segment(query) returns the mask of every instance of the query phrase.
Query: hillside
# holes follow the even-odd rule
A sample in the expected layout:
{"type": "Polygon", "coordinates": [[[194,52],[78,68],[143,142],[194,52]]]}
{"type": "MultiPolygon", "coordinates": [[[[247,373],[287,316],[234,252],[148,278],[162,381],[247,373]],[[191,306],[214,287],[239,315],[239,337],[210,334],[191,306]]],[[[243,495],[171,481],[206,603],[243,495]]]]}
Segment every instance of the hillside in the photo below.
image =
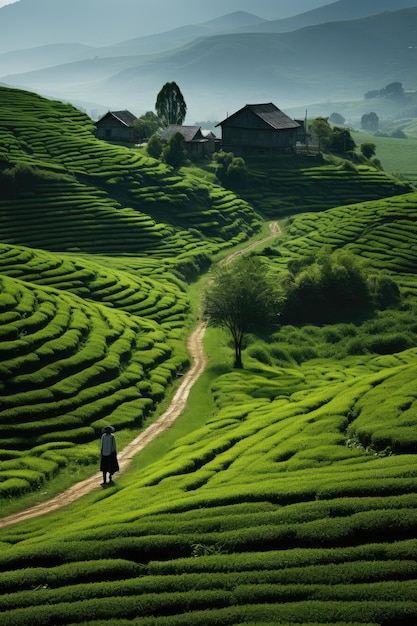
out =
{"type": "Polygon", "coordinates": [[[0,622],[19,625],[161,626],[287,624],[411,625],[417,621],[417,468],[416,461],[417,281],[417,194],[405,184],[367,165],[345,166],[313,158],[250,163],[251,184],[240,197],[218,185],[209,168],[187,167],[177,172],[135,150],[101,143],[93,137],[91,120],[72,107],[25,92],[3,89],[0,122],[0,335],[1,339],[0,486],[2,514],[21,508],[30,489],[40,501],[62,485],[97,471],[97,439],[104,423],[115,422],[120,447],[132,439],[171,394],[188,363],[184,340],[196,316],[197,284],[190,285],[218,255],[259,237],[265,218],[281,217],[282,236],[257,251],[280,282],[292,266],[303,268],[313,255],[350,254],[364,265],[371,284],[397,285],[401,300],[329,323],[282,324],[260,337],[248,335],[243,370],[232,369],[232,348],[222,331],[210,329],[205,343],[211,363],[190,397],[189,407],[174,426],[137,457],[111,488],[97,491],[61,511],[0,529],[0,622]]]}
{"type": "MultiPolygon", "coordinates": [[[[175,173],[171,168],[134,150],[95,140],[91,120],[73,107],[26,92],[5,89],[1,90],[0,151],[2,194],[0,201],[0,271],[4,275],[3,340],[3,389],[9,396],[1,414],[1,446],[20,461],[40,440],[55,448],[57,438],[66,450],[70,441],[84,444],[94,441],[106,415],[118,425],[138,427],[162,397],[175,372],[184,368],[188,360],[178,341],[190,311],[184,281],[194,279],[209,266],[213,255],[251,237],[261,228],[261,213],[270,219],[304,211],[321,211],[338,205],[405,194],[412,189],[381,171],[364,165],[348,172],[340,166],[309,159],[278,159],[275,170],[265,174],[262,163],[253,163],[250,181],[241,198],[215,183],[214,176],[190,167],[175,173]],[[134,335],[143,323],[151,323],[159,342],[137,340],[134,335]],[[144,369],[149,382],[136,385],[133,378],[144,369]],[[141,365],[140,350],[146,346],[150,354],[141,365]],[[112,321],[116,311],[126,316],[124,323],[112,321]],[[10,428],[10,417],[19,420],[19,426],[10,428]],[[86,308],[77,318],[72,311],[86,308]],[[124,338],[124,326],[131,327],[124,338]],[[46,434],[53,422],[52,435],[46,434]],[[163,366],[163,373],[152,375],[163,366]],[[33,422],[34,414],[43,416],[33,422]]],[[[25,485],[14,489],[13,461],[9,459],[11,491],[25,491],[25,485]]],[[[5,494],[9,489],[7,479],[0,486],[5,494]]],[[[25,482],[27,489],[39,476],[25,482]]],[[[69,449],[69,459],[77,451],[69,449]]]]}
{"type": "Polygon", "coordinates": [[[57,472],[74,455],[80,454],[72,444],[94,442],[107,415],[121,426],[140,427],[144,418],[164,396],[166,387],[189,362],[180,339],[190,310],[183,280],[195,278],[210,262],[210,254],[242,241],[260,229],[260,219],[248,204],[217,184],[197,178],[191,171],[185,176],[174,174],[168,166],[128,149],[95,140],[91,120],[72,107],[25,92],[3,89],[0,128],[0,179],[2,192],[0,200],[2,297],[2,393],[9,396],[2,401],[0,436],[4,456],[2,494],[21,492],[57,472]],[[34,456],[46,454],[51,447],[60,450],[62,462],[36,471],[18,471],[32,447],[34,456]],[[9,427],[12,416],[20,423],[9,427]],[[145,373],[146,382],[136,382],[145,373]]]}

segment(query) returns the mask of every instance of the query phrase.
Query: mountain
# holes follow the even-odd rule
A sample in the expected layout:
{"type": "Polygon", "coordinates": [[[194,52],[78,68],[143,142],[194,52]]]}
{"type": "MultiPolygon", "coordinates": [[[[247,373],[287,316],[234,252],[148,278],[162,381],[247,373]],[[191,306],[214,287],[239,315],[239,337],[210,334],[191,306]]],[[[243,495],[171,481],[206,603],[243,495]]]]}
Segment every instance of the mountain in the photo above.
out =
{"type": "Polygon", "coordinates": [[[254,31],[265,21],[257,16],[242,11],[238,11],[200,24],[183,26],[179,28],[162,33],[139,37],[116,44],[99,47],[89,46],[82,44],[71,44],[53,43],[45,45],[0,53],[0,74],[11,74],[32,71],[62,64],[93,58],[100,58],[137,55],[158,53],[183,46],[200,37],[244,31],[254,31]]]}
{"type": "Polygon", "coordinates": [[[284,19],[266,21],[257,27],[257,32],[287,32],[310,26],[328,22],[350,20],[382,13],[386,11],[393,11],[417,6],[416,0],[337,0],[339,1],[284,19]]]}
{"type": "Polygon", "coordinates": [[[393,81],[402,82],[407,89],[416,89],[415,73],[417,37],[415,30],[417,11],[416,7],[354,20],[326,23],[286,33],[252,33],[219,35],[201,38],[177,49],[159,54],[122,56],[95,58],[18,75],[0,77],[2,82],[71,101],[99,102],[104,108],[130,108],[139,114],[153,108],[156,96],[164,81],[175,80],[180,86],[188,106],[189,119],[222,119],[230,112],[248,102],[275,101],[283,108],[318,101],[362,98],[367,91],[381,88],[393,81]]]}
{"type": "Polygon", "coordinates": [[[0,52],[66,42],[80,43],[92,46],[104,46],[137,37],[170,30],[181,27],[185,24],[196,24],[213,19],[227,12],[241,11],[254,12],[266,18],[283,18],[304,11],[307,7],[324,5],[327,0],[294,0],[290,3],[273,0],[239,0],[210,0],[210,2],[195,2],[195,0],[178,0],[171,2],[164,0],[153,0],[150,4],[133,0],[88,0],[20,0],[15,3],[1,8],[0,29],[0,52]]]}

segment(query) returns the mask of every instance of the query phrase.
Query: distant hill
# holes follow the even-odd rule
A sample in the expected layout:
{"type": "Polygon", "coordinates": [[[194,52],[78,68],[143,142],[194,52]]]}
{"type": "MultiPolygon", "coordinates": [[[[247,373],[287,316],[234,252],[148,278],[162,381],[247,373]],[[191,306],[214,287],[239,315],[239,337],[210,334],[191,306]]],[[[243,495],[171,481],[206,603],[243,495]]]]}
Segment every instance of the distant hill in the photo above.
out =
{"type": "Polygon", "coordinates": [[[327,22],[350,20],[377,14],[387,11],[393,11],[416,6],[416,0],[338,0],[335,2],[285,19],[266,21],[257,27],[257,32],[287,32],[327,22]]]}
{"type": "MultiPolygon", "coordinates": [[[[247,30],[255,31],[265,20],[241,10],[203,23],[186,25],[162,33],[149,35],[121,41],[115,45],[110,38],[107,45],[98,47],[91,45],[72,43],[49,43],[39,46],[2,52],[0,43],[0,74],[10,74],[35,70],[86,59],[137,55],[158,53],[183,46],[198,38],[247,30]]],[[[78,35],[74,32],[73,36],[75,42],[78,35]]]]}
{"type": "MultiPolygon", "coordinates": [[[[306,0],[295,0],[287,6],[277,6],[276,0],[259,0],[255,3],[251,0],[212,0],[206,3],[193,0],[178,0],[171,2],[164,0],[155,0],[151,3],[147,3],[145,12],[143,3],[136,0],[118,0],[117,4],[111,0],[72,0],[68,2],[53,0],[19,0],[19,2],[1,8],[0,29],[0,51],[7,51],[38,46],[46,44],[70,42],[94,46],[105,46],[136,37],[166,31],[189,24],[198,24],[235,11],[252,12],[255,4],[257,14],[266,18],[288,17],[304,10],[306,0]]],[[[327,0],[314,0],[315,6],[321,6],[327,0]]],[[[309,7],[313,0],[308,0],[309,7]]]]}
{"type": "Polygon", "coordinates": [[[122,55],[106,58],[95,58],[18,75],[0,77],[2,82],[72,101],[81,100],[100,103],[105,108],[134,108],[139,113],[153,108],[157,92],[165,81],[174,80],[180,85],[188,105],[190,119],[221,119],[247,102],[274,101],[282,108],[316,101],[358,99],[370,89],[380,88],[393,81],[401,81],[407,89],[416,89],[415,73],[417,44],[414,24],[417,19],[416,7],[354,20],[326,23],[286,33],[252,33],[219,35],[201,38],[176,50],[152,55],[122,55]]]}
{"type": "MultiPolygon", "coordinates": [[[[230,0],[226,3],[221,0],[212,0],[208,3],[197,3],[193,0],[178,0],[174,3],[168,3],[164,0],[154,0],[146,9],[146,21],[143,17],[143,6],[135,0],[118,0],[116,11],[113,0],[73,0],[66,2],[51,0],[21,0],[0,9],[0,52],[14,51],[52,44],[75,43],[96,47],[107,46],[135,38],[155,34],[157,43],[175,38],[175,32],[185,27],[192,39],[204,33],[205,25],[226,13],[253,13],[253,0],[230,0]]],[[[329,21],[352,19],[382,12],[415,6],[415,0],[341,0],[331,3],[327,0],[315,0],[316,9],[305,11],[303,0],[294,0],[290,3],[277,3],[273,0],[256,0],[257,23],[228,24],[232,33],[237,27],[244,31],[250,26],[251,30],[262,31],[284,32],[329,21]]],[[[148,39],[149,47],[153,48],[152,42],[148,39]]],[[[185,32],[176,34],[186,36],[185,32]]],[[[312,6],[312,0],[307,5],[312,6]]]]}

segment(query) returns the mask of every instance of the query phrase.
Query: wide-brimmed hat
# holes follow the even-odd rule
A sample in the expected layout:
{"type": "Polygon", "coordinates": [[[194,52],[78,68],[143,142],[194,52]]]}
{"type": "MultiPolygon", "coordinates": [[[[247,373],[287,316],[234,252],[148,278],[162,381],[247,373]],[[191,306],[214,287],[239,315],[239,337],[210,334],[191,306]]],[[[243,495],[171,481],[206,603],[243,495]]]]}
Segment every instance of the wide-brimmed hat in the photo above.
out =
{"type": "Polygon", "coordinates": [[[105,426],[102,430],[102,433],[111,433],[115,431],[115,428],[113,426],[107,425],[109,426],[105,426]]]}

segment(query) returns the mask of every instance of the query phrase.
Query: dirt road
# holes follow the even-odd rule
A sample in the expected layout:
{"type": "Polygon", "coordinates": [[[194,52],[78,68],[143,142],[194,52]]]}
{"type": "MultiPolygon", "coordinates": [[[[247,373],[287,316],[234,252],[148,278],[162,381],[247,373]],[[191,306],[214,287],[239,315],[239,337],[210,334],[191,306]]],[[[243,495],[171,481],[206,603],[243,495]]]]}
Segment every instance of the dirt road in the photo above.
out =
{"type": "MultiPolygon", "coordinates": [[[[182,382],[174,396],[168,409],[154,422],[141,433],[118,454],[120,472],[124,472],[129,465],[133,456],[139,452],[150,442],[171,425],[184,410],[192,387],[204,370],[208,361],[203,348],[203,339],[207,324],[201,322],[190,336],[187,346],[192,362],[192,366],[184,376],[182,382]]],[[[64,492],[49,500],[17,513],[0,519],[0,528],[51,512],[67,505],[98,488],[103,476],[98,472],[89,478],[74,485],[64,492]]],[[[263,239],[255,242],[242,250],[233,253],[222,262],[222,264],[229,263],[238,256],[244,254],[280,234],[279,222],[270,222],[270,234],[263,239]]]]}

